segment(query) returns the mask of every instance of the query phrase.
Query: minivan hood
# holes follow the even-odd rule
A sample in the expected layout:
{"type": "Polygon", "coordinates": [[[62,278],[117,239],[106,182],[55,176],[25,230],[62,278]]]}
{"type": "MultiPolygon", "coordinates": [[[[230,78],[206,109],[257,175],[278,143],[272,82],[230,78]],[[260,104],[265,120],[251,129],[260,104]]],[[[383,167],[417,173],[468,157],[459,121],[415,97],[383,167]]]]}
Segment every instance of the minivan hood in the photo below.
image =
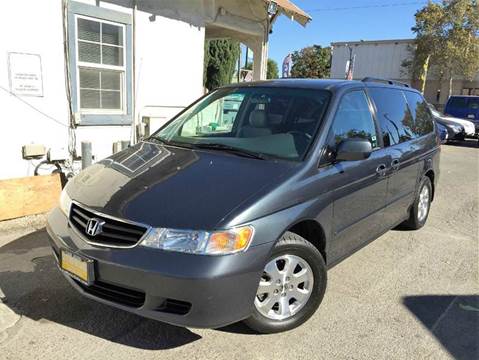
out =
{"type": "Polygon", "coordinates": [[[283,161],[265,161],[241,157],[216,151],[201,151],[160,145],[147,142],[142,142],[89,167],[72,179],[67,185],[66,191],[73,200],[93,209],[107,214],[157,227],[164,227],[182,229],[200,229],[209,230],[220,226],[221,220],[250,198],[278,185],[290,174],[297,164],[283,161]]]}

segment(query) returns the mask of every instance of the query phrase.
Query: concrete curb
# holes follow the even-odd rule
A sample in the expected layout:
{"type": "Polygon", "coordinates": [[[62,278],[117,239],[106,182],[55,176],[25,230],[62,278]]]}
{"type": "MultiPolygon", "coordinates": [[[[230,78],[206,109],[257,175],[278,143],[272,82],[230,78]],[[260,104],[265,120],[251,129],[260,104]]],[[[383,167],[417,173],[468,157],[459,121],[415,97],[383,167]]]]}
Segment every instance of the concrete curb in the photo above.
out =
{"type": "Polygon", "coordinates": [[[8,334],[6,332],[9,328],[13,327],[20,320],[20,316],[18,315],[8,307],[4,304],[0,303],[0,343],[7,339],[8,338],[8,334]]]}

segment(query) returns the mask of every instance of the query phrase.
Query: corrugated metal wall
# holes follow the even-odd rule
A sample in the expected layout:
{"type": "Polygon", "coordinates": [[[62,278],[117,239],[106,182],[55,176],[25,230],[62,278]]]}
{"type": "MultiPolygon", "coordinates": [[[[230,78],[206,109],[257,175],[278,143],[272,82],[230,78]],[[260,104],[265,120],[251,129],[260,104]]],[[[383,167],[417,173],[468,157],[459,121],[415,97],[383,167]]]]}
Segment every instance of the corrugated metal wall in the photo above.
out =
{"type": "MultiPolygon", "coordinates": [[[[400,41],[382,42],[383,41],[373,42],[351,43],[350,45],[356,58],[354,72],[354,79],[361,79],[368,76],[375,77],[399,80],[409,82],[408,76],[402,73],[402,62],[410,56],[408,48],[412,41],[398,40],[400,41]]],[[[348,47],[343,43],[335,43],[333,47],[331,78],[344,78],[345,74],[346,64],[349,59],[350,53],[348,47]]]]}

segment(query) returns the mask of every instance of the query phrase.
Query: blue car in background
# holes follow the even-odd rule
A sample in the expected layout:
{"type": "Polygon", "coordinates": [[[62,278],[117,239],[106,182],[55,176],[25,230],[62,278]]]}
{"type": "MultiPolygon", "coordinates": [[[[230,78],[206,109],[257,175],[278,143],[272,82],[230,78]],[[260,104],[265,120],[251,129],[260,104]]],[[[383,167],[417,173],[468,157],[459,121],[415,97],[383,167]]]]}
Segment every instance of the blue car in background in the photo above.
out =
{"type": "Polygon", "coordinates": [[[448,101],[443,112],[448,115],[468,120],[474,122],[476,129],[476,135],[479,131],[479,96],[466,96],[451,96],[448,101]]]}

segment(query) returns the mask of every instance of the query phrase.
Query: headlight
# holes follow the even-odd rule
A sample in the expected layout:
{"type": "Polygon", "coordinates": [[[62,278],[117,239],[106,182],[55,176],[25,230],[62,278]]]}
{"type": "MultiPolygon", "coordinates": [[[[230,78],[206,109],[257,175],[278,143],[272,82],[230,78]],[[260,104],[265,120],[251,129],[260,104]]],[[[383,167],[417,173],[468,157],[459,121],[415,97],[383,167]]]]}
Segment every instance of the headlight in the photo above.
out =
{"type": "Polygon", "coordinates": [[[68,195],[65,189],[63,189],[62,193],[61,191],[60,202],[60,208],[64,214],[68,217],[69,217],[70,210],[72,202],[71,198],[68,195]]]}
{"type": "Polygon", "coordinates": [[[253,227],[249,226],[245,226],[223,231],[212,232],[189,230],[179,230],[160,228],[152,228],[140,245],[147,247],[165,250],[197,254],[218,255],[229,254],[241,251],[247,249],[252,239],[254,231],[253,227]]]}
{"type": "Polygon", "coordinates": [[[453,126],[454,131],[458,132],[462,132],[463,128],[462,126],[458,125],[453,125],[452,128],[453,126]]]}

